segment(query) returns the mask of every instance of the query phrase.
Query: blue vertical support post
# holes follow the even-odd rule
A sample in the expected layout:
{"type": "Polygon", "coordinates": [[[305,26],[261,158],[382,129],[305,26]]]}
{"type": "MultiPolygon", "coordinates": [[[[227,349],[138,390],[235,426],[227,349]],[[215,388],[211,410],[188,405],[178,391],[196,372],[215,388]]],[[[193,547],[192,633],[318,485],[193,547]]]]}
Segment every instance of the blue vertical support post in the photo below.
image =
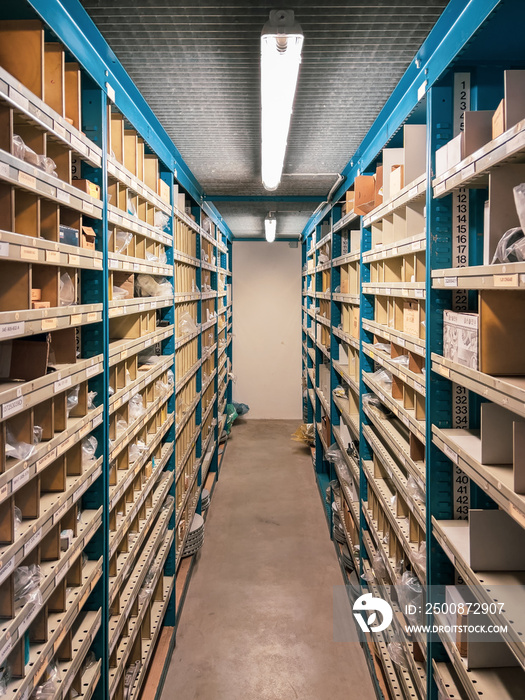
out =
{"type": "MultiPolygon", "coordinates": [[[[451,305],[450,293],[432,288],[431,270],[450,267],[452,250],[451,235],[452,216],[451,196],[440,199],[433,199],[432,178],[435,168],[435,151],[452,136],[452,89],[449,83],[439,87],[432,87],[427,94],[427,177],[428,183],[426,197],[426,239],[427,243],[426,266],[426,362],[425,370],[426,388],[426,445],[425,450],[426,472],[427,591],[428,602],[434,602],[435,586],[454,583],[453,571],[449,560],[432,534],[432,518],[451,518],[453,514],[452,464],[432,442],[432,422],[441,428],[450,427],[452,422],[452,396],[450,382],[431,370],[432,353],[442,354],[443,344],[443,310],[451,305]]],[[[444,660],[446,655],[441,643],[427,635],[427,695],[430,700],[437,699],[437,689],[433,674],[432,661],[444,660]]]]}
{"type": "MultiPolygon", "coordinates": [[[[84,131],[102,148],[102,168],[90,169],[89,178],[96,178],[103,194],[103,220],[89,220],[96,232],[96,247],[103,255],[103,271],[83,270],[81,276],[81,296],[83,303],[102,303],[102,322],[82,328],[81,339],[81,353],[87,357],[103,354],[103,373],[88,381],[88,390],[97,392],[95,403],[103,406],[102,422],[92,433],[98,442],[96,455],[103,458],[101,475],[82,497],[82,506],[96,510],[103,506],[102,525],[84,550],[89,559],[103,558],[103,572],[86,605],[86,609],[96,610],[101,608],[101,626],[94,639],[93,647],[96,657],[101,659],[101,676],[94,693],[96,700],[106,698],[109,681],[108,635],[109,619],[109,443],[109,397],[107,389],[109,382],[108,248],[107,211],[106,129],[106,95],[90,81],[86,79],[82,93],[82,124],[84,131]]],[[[82,174],[89,174],[83,169],[82,174]]]]}
{"type": "Polygon", "coordinates": [[[363,427],[369,425],[369,421],[363,407],[363,397],[369,391],[363,379],[363,372],[371,372],[375,369],[373,361],[363,350],[363,342],[373,342],[373,335],[363,329],[363,320],[373,320],[375,312],[374,296],[364,294],[362,290],[362,284],[370,282],[370,264],[363,263],[363,253],[371,249],[371,230],[363,227],[361,218],[360,253],[360,267],[359,350],[359,444],[358,448],[359,454],[359,519],[360,577],[363,572],[362,561],[368,557],[362,534],[368,530],[368,525],[363,510],[363,503],[368,500],[368,494],[367,483],[363,466],[363,460],[372,460],[372,451],[365,439],[363,433],[363,427]]]}
{"type": "MultiPolygon", "coordinates": [[[[330,407],[330,417],[333,440],[333,426],[340,426],[340,419],[336,404],[333,399],[333,392],[340,382],[333,364],[335,358],[339,359],[339,345],[337,337],[331,331],[330,344],[330,361],[331,372],[330,395],[329,399],[330,407]]],[[[341,287],[340,283],[341,277],[341,266],[333,266],[332,262],[331,271],[331,287],[332,295],[330,311],[331,325],[332,328],[338,328],[341,322],[341,302],[334,301],[333,296],[336,289],[341,287]]],[[[331,256],[332,260],[340,256],[342,248],[341,243],[341,232],[332,233],[332,245],[331,256]]],[[[335,223],[341,219],[341,207],[337,206],[332,209],[331,225],[332,231],[335,223]]],[[[331,478],[335,478],[334,474],[331,478]]]]}
{"type": "MultiPolygon", "coordinates": [[[[175,444],[176,422],[175,367],[175,327],[172,335],[162,342],[161,355],[173,355],[172,371],[173,375],[173,393],[168,402],[168,413],[174,414],[174,421],[166,435],[166,442],[173,445],[172,452],[167,464],[166,469],[175,475],[175,444]]],[[[176,586],[174,586],[170,600],[168,604],[164,621],[165,626],[175,627],[176,617],[176,586]]],[[[172,214],[169,220],[167,231],[172,237],[172,246],[166,249],[167,262],[173,270],[172,281],[174,289],[174,219],[172,214]]],[[[176,576],[176,546],[174,537],[164,569],[165,576],[176,576]]],[[[173,202],[174,186],[174,173],[161,164],[160,177],[170,188],[170,201],[173,202]]],[[[165,310],[163,318],[174,327],[175,319],[175,308],[173,304],[165,310]]],[[[174,510],[169,523],[169,529],[174,531],[176,514],[174,510]]],[[[175,501],[175,477],[169,492],[175,501]]]]}
{"type": "MultiPolygon", "coordinates": [[[[230,273],[228,280],[231,289],[232,281],[232,257],[233,249],[232,242],[226,238],[226,244],[228,252],[227,255],[227,264],[226,266],[230,273]]],[[[233,400],[233,390],[232,381],[228,378],[228,386],[226,394],[227,398],[227,403],[231,404],[233,400]]],[[[227,352],[230,371],[233,367],[233,339],[228,346],[227,352]]],[[[232,327],[229,332],[230,339],[233,337],[233,295],[229,294],[232,301],[232,306],[230,310],[232,327]]]]}

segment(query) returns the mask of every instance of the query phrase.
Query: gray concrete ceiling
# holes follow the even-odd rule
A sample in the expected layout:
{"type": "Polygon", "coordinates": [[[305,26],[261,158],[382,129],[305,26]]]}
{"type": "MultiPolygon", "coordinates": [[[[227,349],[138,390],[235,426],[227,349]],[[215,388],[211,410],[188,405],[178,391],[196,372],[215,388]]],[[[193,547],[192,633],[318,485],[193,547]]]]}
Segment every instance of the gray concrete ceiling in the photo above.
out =
{"type": "MultiPolygon", "coordinates": [[[[261,1],[229,0],[223,4],[210,0],[194,0],[190,3],[170,0],[80,0],[144,96],[212,201],[214,195],[272,195],[262,188],[260,173],[260,32],[273,6],[261,1]]],[[[311,0],[297,0],[282,7],[294,10],[305,36],[302,62],[282,182],[275,195],[317,195],[323,199],[348,161],[448,2],[444,0],[372,0],[337,0],[321,5],[311,0]]],[[[264,214],[279,207],[273,204],[217,202],[217,207],[236,236],[262,236],[264,214]]],[[[282,204],[283,213],[278,235],[299,235],[317,203],[282,204]]]]}

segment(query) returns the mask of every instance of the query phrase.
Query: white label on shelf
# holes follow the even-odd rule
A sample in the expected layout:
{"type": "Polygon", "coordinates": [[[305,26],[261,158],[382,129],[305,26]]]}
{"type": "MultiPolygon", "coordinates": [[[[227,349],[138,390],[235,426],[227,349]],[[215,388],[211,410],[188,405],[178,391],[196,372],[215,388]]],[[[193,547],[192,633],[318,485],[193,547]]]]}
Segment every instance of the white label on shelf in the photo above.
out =
{"type": "Polygon", "coordinates": [[[82,320],[82,315],[80,314],[75,314],[77,315],[72,315],[70,318],[70,325],[74,326],[77,325],[81,324],[82,320]]]}
{"type": "Polygon", "coordinates": [[[446,182],[442,182],[435,186],[434,191],[435,189],[435,194],[438,195],[445,191],[447,184],[446,182]]]}
{"type": "Polygon", "coordinates": [[[420,393],[424,393],[425,389],[421,384],[415,381],[414,382],[414,389],[420,393]]]}
{"type": "Polygon", "coordinates": [[[101,413],[93,419],[93,424],[92,422],[93,429],[95,428],[102,423],[103,418],[103,414],[101,413]]]}
{"type": "Polygon", "coordinates": [[[67,504],[67,501],[61,505],[55,512],[53,515],[53,524],[56,524],[67,510],[68,502],[67,504]]]}
{"type": "Polygon", "coordinates": [[[74,254],[69,254],[68,259],[70,265],[75,266],[79,266],[80,262],[80,258],[78,255],[74,254]]]}
{"type": "Polygon", "coordinates": [[[0,257],[7,257],[9,254],[9,243],[4,242],[0,242],[0,257]]]}
{"type": "Polygon", "coordinates": [[[2,406],[2,418],[6,418],[16,413],[22,409],[24,404],[24,397],[19,397],[11,401],[4,403],[2,406]]]}
{"type": "Polygon", "coordinates": [[[457,465],[459,460],[458,454],[451,448],[445,443],[443,443],[443,451],[446,456],[457,465]]]}
{"type": "Polygon", "coordinates": [[[74,492],[73,497],[73,502],[76,502],[80,497],[87,489],[92,481],[88,480],[87,480],[74,492]]]}
{"type": "Polygon", "coordinates": [[[415,292],[415,296],[418,298],[424,298],[425,290],[423,289],[416,289],[415,292]]]}
{"type": "Polygon", "coordinates": [[[31,537],[24,546],[24,556],[26,556],[40,541],[42,537],[42,528],[39,528],[31,537]]]}
{"type": "Polygon", "coordinates": [[[68,559],[57,575],[55,577],[55,587],[59,586],[58,585],[63,579],[70,568],[71,564],[71,560],[69,559],[68,559]]]}
{"type": "Polygon", "coordinates": [[[52,318],[48,318],[42,319],[41,324],[42,331],[43,330],[51,330],[56,328],[57,326],[57,319],[58,318],[54,317],[52,318]]]}
{"type": "Polygon", "coordinates": [[[93,261],[93,267],[97,269],[102,269],[103,265],[103,263],[102,259],[98,258],[94,258],[93,261]]]}
{"type": "Polygon", "coordinates": [[[0,583],[14,570],[15,560],[14,556],[4,564],[0,563],[0,583]]]}
{"type": "Polygon", "coordinates": [[[60,263],[60,252],[58,251],[53,251],[50,250],[46,251],[45,256],[46,262],[53,263],[57,264],[60,263]]]}
{"type": "Polygon", "coordinates": [[[82,210],[88,213],[93,213],[94,211],[94,207],[91,203],[84,200],[82,202],[82,210]]]}
{"type": "Polygon", "coordinates": [[[422,243],[422,241],[418,240],[419,241],[414,241],[412,244],[412,250],[417,250],[421,249],[422,243]]]}
{"type": "Polygon", "coordinates": [[[416,186],[410,189],[408,193],[409,198],[412,198],[417,195],[418,189],[418,187],[416,186]]]}
{"type": "Polygon", "coordinates": [[[494,275],[494,287],[515,287],[519,286],[519,274],[510,274],[508,275],[494,275]]]}
{"type": "Polygon", "coordinates": [[[21,246],[20,251],[20,256],[22,260],[38,261],[39,255],[39,250],[36,248],[24,246],[21,246]]]}
{"type": "Polygon", "coordinates": [[[12,479],[12,491],[17,490],[20,486],[24,484],[29,480],[30,476],[30,472],[29,468],[26,468],[12,479]]]}
{"type": "Polygon", "coordinates": [[[57,135],[62,138],[65,139],[66,135],[66,131],[64,127],[61,126],[58,122],[54,121],[54,130],[57,135]]]}
{"type": "Polygon", "coordinates": [[[90,367],[86,369],[86,377],[89,378],[95,375],[99,372],[99,365],[95,364],[90,367]]]}
{"type": "Polygon", "coordinates": [[[36,188],[37,181],[35,177],[27,174],[27,173],[20,171],[18,175],[18,183],[22,184],[32,188],[36,188]]]}
{"type": "Polygon", "coordinates": [[[37,472],[41,471],[43,469],[55,460],[57,456],[57,448],[55,448],[39,460],[38,460],[36,464],[36,468],[37,472]]]}
{"type": "Polygon", "coordinates": [[[136,271],[140,271],[141,265],[138,263],[134,263],[133,266],[133,270],[136,271]]]}
{"type": "Polygon", "coordinates": [[[406,415],[401,414],[400,417],[401,420],[408,428],[409,424],[409,420],[406,415]]]}
{"type": "Polygon", "coordinates": [[[97,320],[97,312],[89,312],[87,315],[87,322],[89,323],[96,322],[97,320]]]}
{"type": "Polygon", "coordinates": [[[397,338],[395,336],[393,341],[395,345],[396,344],[401,347],[405,347],[405,340],[402,338],[397,338]]]}
{"type": "Polygon", "coordinates": [[[124,311],[123,307],[116,307],[109,310],[109,316],[112,317],[120,315],[123,315],[124,311]]]}
{"type": "Polygon", "coordinates": [[[12,646],[12,641],[10,635],[7,640],[4,644],[0,650],[0,663],[2,663],[11,650],[12,646]]]}
{"type": "Polygon", "coordinates": [[[78,436],[75,434],[73,434],[66,440],[60,445],[58,447],[59,454],[61,454],[69,450],[78,440],[78,436]]]}
{"type": "Polygon", "coordinates": [[[112,258],[110,258],[109,261],[109,268],[113,269],[114,268],[118,268],[120,265],[120,261],[116,259],[112,258]]]}
{"type": "Polygon", "coordinates": [[[16,323],[0,324],[0,340],[18,335],[23,335],[25,330],[25,322],[18,322],[16,323]]]}
{"type": "Polygon", "coordinates": [[[55,382],[54,383],[54,392],[58,392],[72,385],[72,376],[68,376],[64,378],[55,382]]]}
{"type": "Polygon", "coordinates": [[[87,145],[81,140],[73,134],[71,136],[71,143],[72,147],[81,153],[87,155],[89,151],[89,149],[87,145]]]}
{"type": "Polygon", "coordinates": [[[70,194],[66,192],[59,188],[57,188],[57,199],[64,203],[69,204],[70,202],[70,194]]]}
{"type": "Polygon", "coordinates": [[[0,177],[4,177],[8,178],[9,176],[9,165],[5,163],[0,163],[0,177]]]}
{"type": "Polygon", "coordinates": [[[463,170],[463,179],[467,179],[474,175],[475,173],[475,163],[471,163],[470,165],[466,166],[463,170]]]}
{"type": "Polygon", "coordinates": [[[392,256],[396,256],[398,253],[398,247],[394,247],[391,252],[392,256]]]}
{"type": "Polygon", "coordinates": [[[458,278],[456,277],[450,277],[446,276],[448,277],[444,277],[444,286],[447,287],[457,287],[458,285],[458,278]]]}
{"type": "Polygon", "coordinates": [[[439,365],[437,365],[436,368],[439,373],[443,376],[447,378],[451,377],[450,376],[450,372],[449,368],[439,365]]]}

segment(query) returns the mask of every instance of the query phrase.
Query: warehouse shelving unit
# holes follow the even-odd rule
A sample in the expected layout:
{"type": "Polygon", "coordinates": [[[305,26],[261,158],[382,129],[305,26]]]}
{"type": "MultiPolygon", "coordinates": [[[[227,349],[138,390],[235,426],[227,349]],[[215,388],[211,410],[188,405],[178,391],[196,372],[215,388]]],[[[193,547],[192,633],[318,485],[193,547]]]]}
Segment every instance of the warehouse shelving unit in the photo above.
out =
{"type": "MultiPolygon", "coordinates": [[[[524,675],[522,564],[510,554],[492,570],[489,558],[481,569],[472,559],[472,549],[486,523],[492,538],[484,543],[490,551],[508,553],[510,541],[520,548],[525,524],[519,453],[520,422],[523,418],[523,368],[515,359],[499,370],[493,349],[489,368],[473,369],[443,355],[443,310],[479,312],[492,308],[501,325],[500,348],[518,346],[523,317],[523,262],[490,265],[482,240],[492,248],[506,230],[519,225],[512,198],[512,186],[525,181],[524,110],[493,139],[490,118],[505,96],[509,113],[515,96],[503,71],[524,68],[525,60],[513,28],[523,15],[521,3],[474,1],[454,4],[438,23],[344,172],[346,179],[329,204],[316,213],[303,232],[303,317],[304,419],[317,425],[314,465],[329,524],[351,599],[368,591],[392,603],[395,626],[362,642],[371,667],[369,651],[382,668],[383,683],[376,684],[377,693],[398,697],[512,698],[520,696],[524,675]],[[443,603],[445,585],[466,584],[474,601],[491,606],[498,596],[493,586],[509,586],[503,610],[487,614],[490,624],[507,624],[509,631],[496,653],[507,655],[504,663],[479,662],[452,636],[441,630],[438,637],[405,635],[403,613],[390,588],[406,570],[419,583],[431,603],[443,603]],[[464,152],[450,167],[443,165],[443,147],[464,129],[464,112],[488,110],[485,131],[466,128],[464,152]],[[487,459],[487,425],[503,416],[507,428],[494,443],[504,447],[505,455],[487,459]],[[405,158],[417,139],[426,156],[421,172],[409,176],[405,158]],[[398,164],[405,165],[404,180],[397,175],[397,188],[389,195],[389,169],[398,164]],[[391,660],[392,629],[405,657],[402,666],[391,660]],[[330,313],[317,312],[326,290],[323,279],[330,279],[330,313]],[[362,193],[373,175],[383,188],[367,197],[362,193]],[[343,235],[348,228],[355,229],[354,243],[343,235]],[[329,445],[341,450],[335,463],[329,445]],[[331,393],[330,403],[322,390],[323,384],[331,393]],[[319,251],[324,251],[329,260],[319,261],[319,251]],[[357,269],[348,275],[343,265],[357,269]]],[[[451,624],[445,616],[437,612],[422,624],[451,624]]],[[[481,336],[481,355],[489,358],[481,336]]]]}
{"type": "Polygon", "coordinates": [[[109,49],[79,3],[37,2],[7,3],[0,13],[0,302],[2,314],[0,329],[4,371],[0,392],[0,441],[3,447],[0,474],[2,629],[0,635],[0,664],[9,670],[7,696],[24,700],[54,674],[53,698],[114,698],[124,700],[141,696],[158,646],[154,695],[160,692],[195,557],[184,559],[184,546],[195,514],[201,512],[202,490],[213,493],[224,452],[218,450],[227,404],[231,399],[231,234],[205,197],[175,148],[118,62],[104,63],[109,49]],[[21,575],[34,577],[30,594],[21,595],[21,575]]]}

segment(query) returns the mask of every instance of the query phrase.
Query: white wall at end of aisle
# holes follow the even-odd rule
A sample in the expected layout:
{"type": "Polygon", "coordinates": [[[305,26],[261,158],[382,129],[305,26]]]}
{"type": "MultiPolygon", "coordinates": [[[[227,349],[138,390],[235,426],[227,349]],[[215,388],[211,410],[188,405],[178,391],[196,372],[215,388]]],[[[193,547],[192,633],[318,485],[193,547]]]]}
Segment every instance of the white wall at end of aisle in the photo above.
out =
{"type": "Polygon", "coordinates": [[[234,400],[249,404],[250,410],[246,417],[250,419],[301,419],[301,247],[292,248],[285,242],[233,242],[233,364],[236,381],[233,385],[234,400]]]}

